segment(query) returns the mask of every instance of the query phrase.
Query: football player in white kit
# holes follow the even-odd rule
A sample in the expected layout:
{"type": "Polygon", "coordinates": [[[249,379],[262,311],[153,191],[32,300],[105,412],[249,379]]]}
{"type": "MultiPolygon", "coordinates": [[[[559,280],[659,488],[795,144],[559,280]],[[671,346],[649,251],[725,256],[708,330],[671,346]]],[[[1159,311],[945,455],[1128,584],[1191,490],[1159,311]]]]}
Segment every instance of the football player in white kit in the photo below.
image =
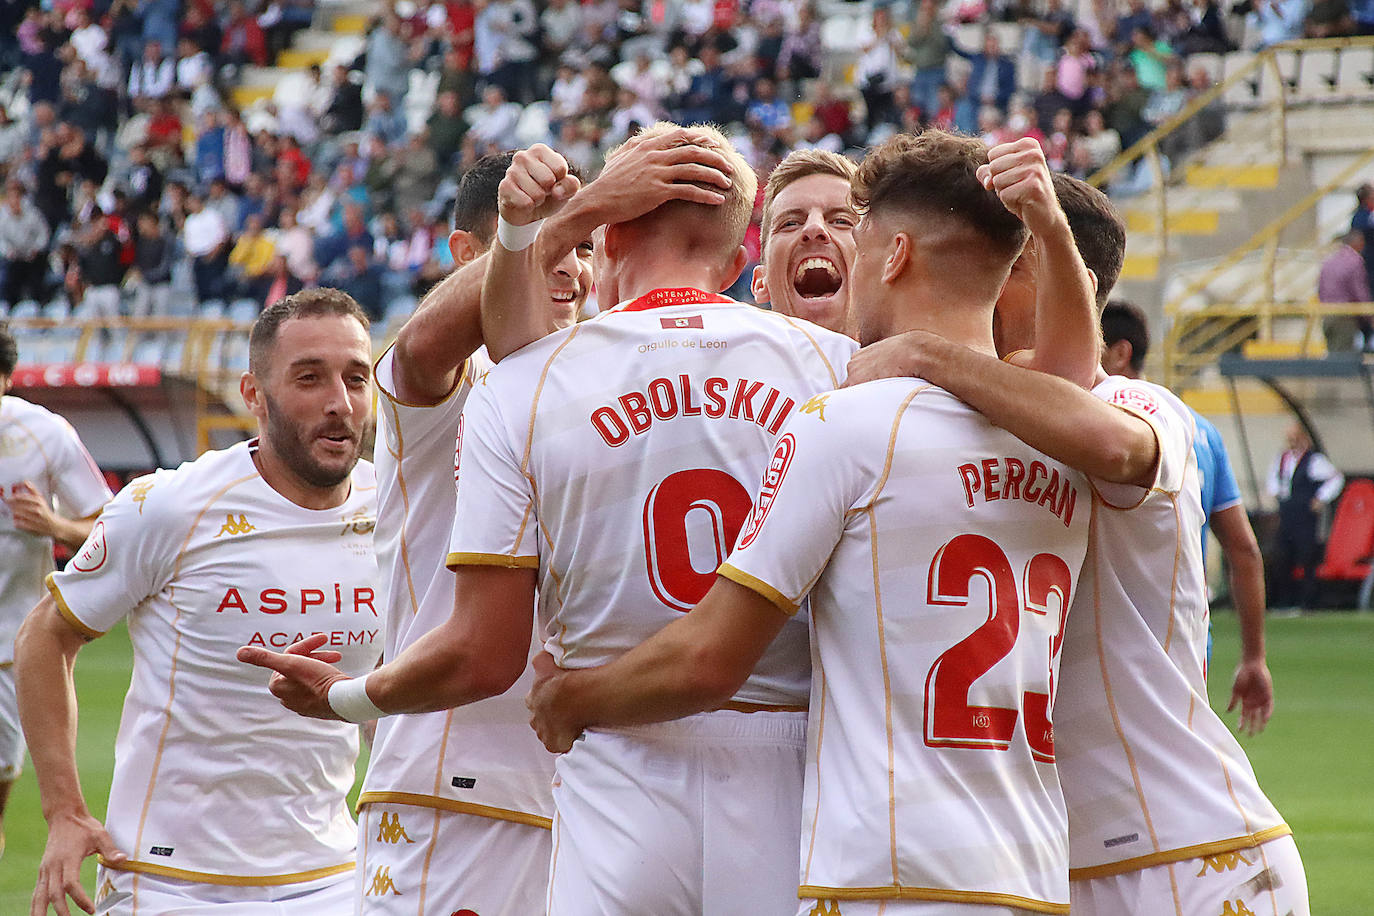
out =
{"type": "MultiPolygon", "coordinates": [[[[704,602],[638,649],[603,669],[553,674],[530,697],[537,726],[551,747],[565,746],[588,723],[653,721],[708,707],[732,690],[808,593],[812,616],[813,680],[801,857],[801,913],[1067,913],[1067,822],[1055,772],[1050,709],[1064,616],[1086,545],[1088,488],[1083,477],[1042,457],[930,384],[903,379],[818,396],[788,423],[767,467],[749,524],[704,602]]],[[[929,131],[918,138],[898,137],[869,155],[855,181],[855,197],[868,206],[855,236],[854,311],[863,344],[918,326],[992,354],[992,306],[1025,239],[1025,227],[975,177],[984,149],[975,141],[929,131]]],[[[1062,250],[1073,250],[1043,171],[1003,196],[1062,250]]],[[[1064,293],[1091,299],[1086,270],[1070,262],[1064,293]]]]}
{"type": "MultiPolygon", "coordinates": [[[[1130,461],[1140,429],[1149,429],[1154,472],[1137,487],[1096,487],[1088,557],[1066,631],[1055,721],[1059,763],[1069,814],[1072,907],[1075,916],[1117,916],[1122,913],[1163,913],[1187,916],[1251,913],[1261,916],[1302,916],[1309,912],[1305,874],[1289,829],[1261,790],[1241,747],[1208,703],[1203,672],[1208,612],[1200,549],[1201,510],[1193,445],[1194,425],[1186,407],[1165,388],[1125,378],[1100,376],[1090,396],[1073,384],[975,354],[929,335],[909,334],[851,362],[851,373],[861,378],[908,372],[945,386],[1002,426],[1073,467],[1130,461]],[[1137,428],[1084,427],[1083,418],[1098,402],[1113,404],[1137,428]]],[[[1099,277],[1099,304],[1105,302],[1124,256],[1125,228],[1104,195],[1080,182],[1056,175],[1056,189],[1087,261],[1099,277]]],[[[999,344],[1010,353],[1037,346],[1036,323],[1024,316],[1024,297],[1019,315],[1012,305],[999,344]]],[[[1032,270],[1023,279],[1033,289],[1039,280],[1032,270]]]]}
{"type": "Polygon", "coordinates": [[[258,423],[258,438],[133,481],[108,505],[66,571],[48,577],[48,594],[24,621],[15,650],[20,709],[49,829],[30,913],[67,912],[67,896],[90,913],[94,902],[79,882],[82,859],[100,853],[95,910],[103,914],[159,913],[330,916],[351,911],[356,827],[346,807],[359,740],[357,727],[333,722],[304,722],[271,703],[260,674],[236,662],[233,650],[245,644],[285,647],[318,632],[326,656],[354,675],[373,669],[381,651],[381,612],[372,542],[376,494],[372,466],[358,459],[371,405],[370,345],[365,314],[350,297],[335,290],[308,290],[265,309],[250,334],[250,368],[241,381],[241,393],[258,423]],[[105,827],[91,816],[83,799],[75,759],[76,711],[71,671],[80,648],[122,620],[128,623],[135,664],[115,746],[115,767],[105,827]]]}
{"type": "MultiPolygon", "coordinates": [[[[525,348],[494,368],[468,401],[451,557],[459,582],[455,616],[392,663],[356,682],[303,658],[256,658],[291,674],[273,687],[292,707],[314,715],[351,717],[465,701],[509,686],[526,663],[520,635],[528,631],[535,582],[539,588],[539,615],[558,663],[573,667],[605,663],[635,645],[699,600],[748,515],[751,501],[741,477],[756,473],[783,421],[811,396],[834,386],[833,368],[854,350],[853,341],[807,323],[738,304],[714,292],[731,284],[745,262],[740,243],[754,199],[754,174],[717,132],[695,138],[728,156],[732,186],[719,207],[674,201],[641,218],[606,227],[603,262],[623,304],[525,348]]],[[[684,914],[793,912],[807,676],[805,625],[793,622],[746,684],[717,709],[677,724],[594,733],[558,761],[550,913],[684,914]]],[[[524,247],[517,232],[501,237],[504,255],[524,247]]],[[[676,129],[664,124],[645,133],[644,141],[676,129]]]]}
{"type": "Polygon", "coordinates": [[[20,773],[25,750],[18,715],[12,667],[14,636],[23,618],[43,596],[43,578],[53,570],[53,541],[57,541],[75,550],[89,533],[97,513],[111,495],[106,482],[69,422],[37,405],[8,394],[18,358],[17,342],[6,326],[0,325],[0,855],[4,848],[3,818],[11,786],[20,773]],[[55,511],[51,503],[56,495],[62,512],[55,511]]]}

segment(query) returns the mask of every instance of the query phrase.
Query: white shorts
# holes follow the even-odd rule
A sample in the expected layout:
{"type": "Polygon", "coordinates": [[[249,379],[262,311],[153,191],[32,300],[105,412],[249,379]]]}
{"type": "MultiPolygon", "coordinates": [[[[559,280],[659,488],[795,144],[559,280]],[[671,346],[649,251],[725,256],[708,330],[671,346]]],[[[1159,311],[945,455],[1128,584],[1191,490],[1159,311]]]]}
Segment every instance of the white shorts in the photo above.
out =
{"type": "Polygon", "coordinates": [[[556,811],[548,906],[549,916],[736,916],[792,916],[796,913],[806,713],[717,711],[655,726],[590,730],[557,760],[553,793],[556,811]]]}
{"type": "Polygon", "coordinates": [[[1292,836],[1283,836],[1254,847],[1149,867],[1121,874],[1071,882],[1071,903],[1073,916],[1117,916],[1124,913],[1145,913],[1175,916],[1310,916],[1305,870],[1292,836]]]}
{"type": "Polygon", "coordinates": [[[13,670],[12,664],[0,667],[0,782],[14,782],[21,773],[25,752],[25,744],[19,720],[13,670]]]}
{"type": "Polygon", "coordinates": [[[355,888],[355,916],[448,916],[455,913],[474,913],[483,916],[527,916],[544,912],[551,845],[548,828],[432,808],[388,803],[369,803],[361,808],[359,820],[359,860],[355,888]]]}
{"type": "Polygon", "coordinates": [[[979,904],[916,900],[818,900],[813,898],[803,900],[796,916],[1042,916],[1031,910],[979,904]]]}
{"type": "Polygon", "coordinates": [[[201,916],[345,916],[352,912],[354,878],[351,871],[307,882],[275,886],[238,886],[201,883],[102,867],[97,868],[96,912],[98,916],[201,916]]]}

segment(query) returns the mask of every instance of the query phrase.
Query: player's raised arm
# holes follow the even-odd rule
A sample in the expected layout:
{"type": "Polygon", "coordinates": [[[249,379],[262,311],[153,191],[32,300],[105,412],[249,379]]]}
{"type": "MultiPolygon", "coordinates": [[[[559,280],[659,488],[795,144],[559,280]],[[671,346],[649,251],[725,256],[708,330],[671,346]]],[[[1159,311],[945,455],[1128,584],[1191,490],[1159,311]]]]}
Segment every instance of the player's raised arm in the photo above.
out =
{"type": "Polygon", "coordinates": [[[77,714],[73,672],[76,653],[89,639],[60,614],[54,598],[46,596],[24,621],[16,639],[14,663],[19,711],[40,792],[43,815],[48,825],[48,838],[39,867],[30,910],[31,916],[45,916],[51,907],[61,916],[68,916],[68,896],[86,913],[94,913],[94,904],[81,883],[81,862],[97,852],[111,862],[126,859],[101,823],[91,815],[83,795],[76,763],[77,714]]]}
{"type": "Polygon", "coordinates": [[[452,272],[430,291],[401,329],[394,344],[395,356],[393,371],[394,394],[404,402],[429,406],[441,401],[453,390],[465,360],[483,344],[480,312],[482,287],[489,257],[480,255],[452,272]]]}
{"type": "Polygon", "coordinates": [[[1159,459],[1159,444],[1152,426],[1141,417],[1102,401],[1078,385],[1050,374],[1018,367],[923,331],[912,331],[860,350],[851,361],[846,387],[883,376],[894,360],[906,371],[947,390],[1037,450],[1095,478],[1113,483],[1147,486],[1153,478],[1159,459]]]}
{"type": "Polygon", "coordinates": [[[1028,226],[1037,263],[1035,331],[1036,344],[1025,365],[1066,379],[1086,388],[1092,387],[1100,363],[1101,333],[1094,301],[1095,281],[1078,250],[1068,219],[1058,201],[1050,171],[1039,143],[1029,137],[990,148],[988,164],[979,168],[979,177],[987,187],[995,189],[1004,205],[1028,226]]]}

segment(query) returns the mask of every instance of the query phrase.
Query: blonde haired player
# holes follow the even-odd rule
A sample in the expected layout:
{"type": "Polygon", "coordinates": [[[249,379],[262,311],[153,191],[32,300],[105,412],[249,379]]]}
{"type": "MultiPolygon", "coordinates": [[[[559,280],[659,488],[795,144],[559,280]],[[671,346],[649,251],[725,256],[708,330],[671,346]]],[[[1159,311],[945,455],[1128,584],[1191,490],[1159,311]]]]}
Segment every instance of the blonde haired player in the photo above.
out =
{"type": "Polygon", "coordinates": [[[71,425],[57,414],[8,393],[19,355],[15,337],[0,323],[0,855],[4,849],[3,818],[11,786],[20,773],[25,750],[18,714],[12,667],[14,635],[24,617],[43,596],[43,578],[53,570],[53,541],[77,549],[89,533],[97,513],[111,495],[107,484],[71,425]],[[63,515],[53,509],[53,496],[57,496],[63,515]]]}
{"type": "MultiPolygon", "coordinates": [[[[445,712],[383,718],[379,724],[359,804],[358,909],[362,914],[448,914],[466,909],[487,916],[522,916],[542,910],[546,899],[552,807],[553,759],[528,728],[523,699],[529,684],[520,682],[501,696],[445,712]]],[[[557,153],[542,148],[486,156],[464,174],[455,208],[455,229],[449,241],[459,268],[428,296],[375,366],[381,394],[377,462],[379,493],[377,551],[388,609],[386,656],[391,659],[453,613],[456,577],[444,564],[455,515],[454,460],[462,410],[474,386],[492,366],[491,355],[503,356],[502,343],[484,348],[484,329],[500,337],[500,321],[481,326],[480,293],[497,227],[498,184],[513,182],[557,153]]],[[[591,286],[589,244],[566,251],[546,274],[541,298],[528,309],[545,322],[544,332],[572,323],[591,286]]],[[[591,196],[613,192],[618,206],[646,210],[679,191],[671,181],[682,169],[671,166],[654,175],[639,169],[588,189],[591,196]]]]}
{"type": "MultiPolygon", "coordinates": [[[[523,633],[528,632],[536,580],[547,648],[567,667],[601,664],[632,648],[699,600],[750,510],[746,479],[765,458],[778,428],[803,402],[835,384],[834,367],[853,351],[854,342],[813,325],[736,303],[714,292],[731,284],[745,263],[741,241],[755,194],[753,173],[719,133],[662,126],[639,142],[667,135],[720,152],[729,163],[730,187],[718,205],[673,200],[641,217],[606,226],[603,249],[607,274],[625,302],[593,319],[529,345],[495,367],[470,398],[465,419],[458,503],[450,561],[461,579],[454,620],[369,677],[356,682],[299,659],[260,659],[289,674],[275,688],[293,708],[324,716],[362,701],[386,711],[457,702],[509,684],[524,663],[523,633]],[[499,602],[468,602],[461,583],[484,576],[504,582],[499,602]]],[[[794,910],[807,670],[805,627],[795,621],[727,707],[672,725],[594,733],[558,761],[553,855],[548,905],[550,913],[691,914],[741,912],[778,915],[794,910]]],[[[536,257],[511,228],[494,251],[484,307],[501,259],[516,265],[536,257]]],[[[575,222],[592,209],[577,196],[564,208],[575,222]]],[[[527,197],[521,222],[539,205],[527,197]]],[[[548,222],[557,237],[563,210],[548,222]]]]}
{"type": "MultiPolygon", "coordinates": [[[[1062,380],[992,359],[919,332],[884,344],[889,353],[868,352],[851,363],[851,373],[866,379],[902,361],[901,369],[940,383],[1006,429],[1074,468],[1146,467],[1139,477],[1120,476],[1134,486],[1095,486],[1088,558],[1066,630],[1055,719],[1058,758],[1069,814],[1072,907],[1075,916],[1116,916],[1122,914],[1301,916],[1309,912],[1305,873],[1288,826],[1263,793],[1239,744],[1209,705],[1203,673],[1208,610],[1201,563],[1201,517],[1192,415],[1172,393],[1148,382],[1099,375],[1091,394],[1062,380]],[[1107,403],[1117,410],[1121,422],[1085,435],[1081,417],[1107,403]]],[[[1084,185],[1056,175],[1057,187],[1082,248],[1103,278],[1098,303],[1105,302],[1124,250],[1124,228],[1103,194],[1084,185]]],[[[1038,346],[1041,315],[1030,321],[1003,322],[1005,346],[1011,351],[1038,346]]],[[[987,179],[1001,187],[1034,151],[1026,148],[987,179]]],[[[1096,322],[1082,337],[1101,343],[1096,322]]],[[[1055,297],[1041,297],[1036,312],[1055,304],[1055,297]]]]}
{"type": "Polygon", "coordinates": [[[104,510],[84,545],[64,571],[48,577],[48,594],[24,621],[15,650],[20,709],[49,829],[30,912],[42,916],[50,906],[66,916],[68,895],[85,910],[108,914],[213,912],[316,916],[350,910],[356,829],[346,804],[358,747],[358,728],[337,723],[304,722],[266,703],[263,678],[233,659],[239,645],[287,646],[317,631],[325,647],[320,653],[356,675],[372,669],[380,653],[382,625],[372,543],[376,494],[371,465],[358,460],[371,402],[370,344],[365,314],[351,298],[335,290],[308,290],[276,303],[259,316],[250,335],[250,368],[240,381],[243,398],[258,422],[258,438],[131,482],[104,510]],[[76,715],[72,671],[79,649],[125,619],[135,654],[132,681],[121,718],[105,827],[89,814],[81,791],[74,754],[76,715]],[[100,853],[95,904],[79,882],[82,859],[100,853]]]}

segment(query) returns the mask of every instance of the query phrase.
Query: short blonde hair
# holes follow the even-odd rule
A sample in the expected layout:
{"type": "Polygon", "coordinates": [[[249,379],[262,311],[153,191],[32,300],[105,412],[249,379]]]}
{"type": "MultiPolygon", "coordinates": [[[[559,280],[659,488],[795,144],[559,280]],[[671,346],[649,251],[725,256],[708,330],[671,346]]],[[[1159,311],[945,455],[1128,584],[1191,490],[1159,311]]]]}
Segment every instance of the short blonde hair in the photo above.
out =
{"type": "Polygon", "coordinates": [[[778,194],[789,185],[803,178],[815,175],[831,175],[851,183],[858,167],[849,159],[837,153],[817,149],[792,151],[774,169],[767,180],[761,215],[761,247],[766,247],[770,230],[770,220],[773,204],[778,194]]]}
{"type": "MultiPolygon", "coordinates": [[[[688,129],[702,133],[711,141],[709,145],[723,155],[730,164],[731,187],[724,191],[725,201],[718,205],[699,204],[687,201],[673,200],[661,205],[648,216],[671,213],[709,214],[725,225],[725,233],[720,237],[723,243],[728,241],[728,248],[733,251],[743,240],[753,211],[758,189],[758,179],[753,169],[718,127],[708,124],[692,124],[688,129]]],[[[636,138],[648,139],[681,129],[681,125],[660,121],[649,126],[636,134],[636,138]]],[[[622,144],[609,151],[606,157],[608,163],[624,149],[622,144]]],[[[714,185],[702,185],[718,191],[722,190],[714,185]]]]}

